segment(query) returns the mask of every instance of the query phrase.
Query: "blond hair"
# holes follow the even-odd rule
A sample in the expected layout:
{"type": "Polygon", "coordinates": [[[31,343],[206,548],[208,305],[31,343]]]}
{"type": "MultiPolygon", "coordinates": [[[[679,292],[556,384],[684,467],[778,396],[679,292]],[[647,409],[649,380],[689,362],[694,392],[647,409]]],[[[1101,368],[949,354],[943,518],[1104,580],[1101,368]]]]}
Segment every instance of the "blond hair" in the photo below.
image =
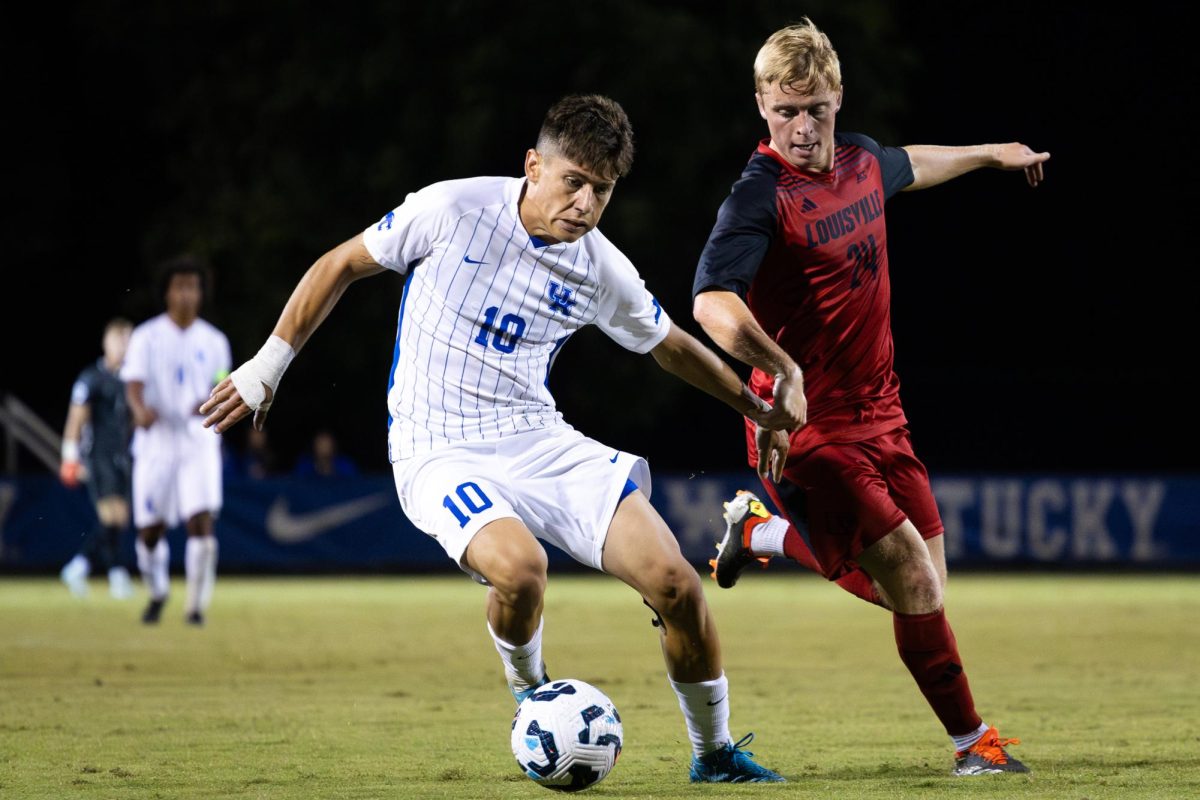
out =
{"type": "Polygon", "coordinates": [[[760,92],[777,81],[781,86],[802,88],[806,93],[813,94],[823,91],[838,91],[842,85],[839,59],[828,37],[815,26],[806,16],[800,23],[783,28],[771,35],[760,49],[754,63],[755,90],[760,92]]]}

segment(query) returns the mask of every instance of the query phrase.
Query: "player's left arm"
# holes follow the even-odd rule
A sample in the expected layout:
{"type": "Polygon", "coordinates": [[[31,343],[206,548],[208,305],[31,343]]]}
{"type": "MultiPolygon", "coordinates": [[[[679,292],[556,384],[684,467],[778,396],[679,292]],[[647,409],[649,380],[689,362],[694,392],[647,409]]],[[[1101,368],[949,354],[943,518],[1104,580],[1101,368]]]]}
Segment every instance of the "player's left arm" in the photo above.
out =
{"type": "MultiPolygon", "coordinates": [[[[771,408],[765,401],[753,394],[732,369],[710,349],[677,325],[672,325],[666,337],[650,351],[657,362],[662,368],[725,403],[757,424],[765,419],[771,408]]],[[[773,432],[760,428],[770,444],[760,447],[759,474],[765,477],[769,469],[778,481],[781,476],[787,440],[786,432],[782,433],[783,449],[771,446],[773,432]]]]}
{"type": "Polygon", "coordinates": [[[910,159],[914,180],[902,191],[912,191],[931,187],[945,182],[977,169],[990,168],[1012,171],[1023,170],[1030,187],[1036,187],[1044,180],[1043,163],[1051,157],[1048,152],[1038,153],[1018,141],[1004,144],[988,144],[958,147],[929,145],[908,145],[903,147],[910,159]]]}
{"type": "Polygon", "coordinates": [[[770,410],[770,406],[751,392],[732,369],[710,349],[677,325],[672,325],[665,338],[650,351],[657,362],[662,368],[725,403],[741,414],[757,422],[770,410]]]}

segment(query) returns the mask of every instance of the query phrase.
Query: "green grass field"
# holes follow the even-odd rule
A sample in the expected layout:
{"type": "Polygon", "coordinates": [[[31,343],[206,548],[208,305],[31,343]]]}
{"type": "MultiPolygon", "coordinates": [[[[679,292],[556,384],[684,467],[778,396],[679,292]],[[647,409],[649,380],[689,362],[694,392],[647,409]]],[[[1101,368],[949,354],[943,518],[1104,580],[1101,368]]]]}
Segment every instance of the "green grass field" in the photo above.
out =
{"type": "MultiPolygon", "coordinates": [[[[655,632],[635,593],[609,578],[552,576],[546,605],[547,662],[553,677],[577,677],[597,684],[615,700],[625,723],[625,748],[616,770],[588,796],[623,798],[783,797],[824,798],[1192,798],[1200,796],[1200,581],[1188,577],[953,576],[948,605],[980,710],[1003,734],[1024,739],[1013,752],[1033,768],[1033,775],[952,779],[950,746],[895,654],[890,617],[824,583],[793,575],[751,576],[733,592],[706,587],[723,637],[736,736],[753,729],[758,759],[789,777],[786,786],[691,786],[686,779],[688,748],[676,701],[665,680],[655,632]]],[[[507,749],[512,704],[482,618],[483,590],[460,575],[434,578],[221,580],[206,629],[183,625],[181,584],[157,629],[138,623],[141,601],[111,601],[96,582],[91,600],[77,601],[53,580],[0,578],[0,798],[546,798],[551,796],[522,776],[507,749]]]]}

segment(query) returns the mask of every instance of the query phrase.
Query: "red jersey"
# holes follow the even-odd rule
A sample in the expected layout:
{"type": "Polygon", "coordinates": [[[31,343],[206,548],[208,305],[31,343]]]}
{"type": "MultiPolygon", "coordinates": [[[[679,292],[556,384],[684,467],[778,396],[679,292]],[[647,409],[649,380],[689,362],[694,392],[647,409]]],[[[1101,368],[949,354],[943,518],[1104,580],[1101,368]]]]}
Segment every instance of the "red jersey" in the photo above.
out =
{"type": "MultiPolygon", "coordinates": [[[[824,174],[800,171],[762,141],[718,213],[718,219],[701,256],[693,291],[728,290],[741,295],[759,324],[803,369],[809,423],[792,437],[791,453],[799,455],[825,443],[862,441],[906,424],[899,397],[899,381],[893,369],[893,345],[890,324],[890,288],[884,202],[914,180],[910,162],[904,149],[883,147],[860,134],[836,134],[832,171],[824,174]]],[[[774,377],[755,368],[749,386],[760,397],[771,401],[774,377]]]]}

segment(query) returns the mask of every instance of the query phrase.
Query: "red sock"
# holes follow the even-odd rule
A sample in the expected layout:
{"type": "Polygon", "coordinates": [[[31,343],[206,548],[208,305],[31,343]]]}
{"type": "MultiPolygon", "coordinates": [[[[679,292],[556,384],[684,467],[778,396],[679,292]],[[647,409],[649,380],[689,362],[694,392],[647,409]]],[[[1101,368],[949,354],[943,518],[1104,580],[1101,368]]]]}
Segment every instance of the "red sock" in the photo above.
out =
{"type": "MultiPolygon", "coordinates": [[[[794,526],[789,525],[783,541],[784,556],[824,576],[824,571],[794,526]]],[[[860,569],[856,569],[834,581],[841,588],[867,602],[884,607],[870,576],[860,569]]]]}
{"type": "Polygon", "coordinates": [[[963,670],[954,635],[945,618],[944,608],[932,613],[914,615],[894,613],[894,630],[900,657],[913,676],[918,686],[949,735],[964,735],[977,729],[982,721],[976,712],[967,678],[963,670]]]}
{"type": "MultiPolygon", "coordinates": [[[[828,577],[825,571],[797,529],[791,518],[787,517],[789,525],[783,540],[783,548],[785,557],[796,562],[820,575],[828,577]]],[[[869,576],[859,568],[836,580],[839,586],[854,595],[870,603],[884,607],[869,576]]],[[[785,507],[774,484],[763,479],[763,485],[768,495],[777,508],[781,509],[785,507]]]]}
{"type": "Polygon", "coordinates": [[[885,607],[882,602],[877,592],[871,577],[861,569],[857,569],[843,576],[834,582],[848,592],[865,601],[881,607],[885,607]]]}
{"type": "Polygon", "coordinates": [[[784,554],[787,558],[797,562],[809,569],[823,575],[824,571],[794,525],[790,524],[784,537],[783,544],[784,554]]]}

